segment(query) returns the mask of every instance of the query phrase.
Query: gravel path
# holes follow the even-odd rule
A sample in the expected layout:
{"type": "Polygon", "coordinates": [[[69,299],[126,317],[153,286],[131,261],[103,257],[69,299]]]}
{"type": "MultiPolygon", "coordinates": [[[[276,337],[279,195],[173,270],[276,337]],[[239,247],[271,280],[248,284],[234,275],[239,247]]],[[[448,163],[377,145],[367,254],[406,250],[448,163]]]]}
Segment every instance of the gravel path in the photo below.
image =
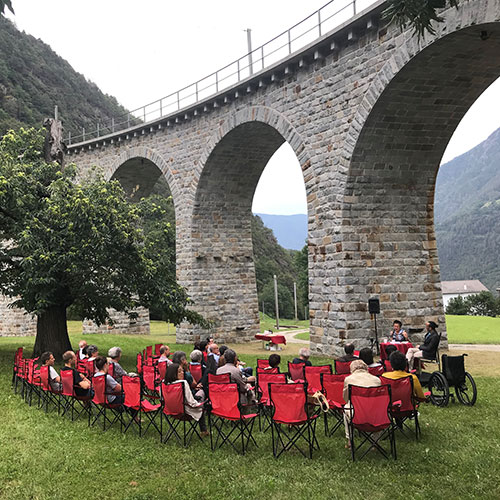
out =
{"type": "Polygon", "coordinates": [[[491,351],[500,352],[500,344],[449,344],[449,350],[468,350],[487,351],[491,351]]]}

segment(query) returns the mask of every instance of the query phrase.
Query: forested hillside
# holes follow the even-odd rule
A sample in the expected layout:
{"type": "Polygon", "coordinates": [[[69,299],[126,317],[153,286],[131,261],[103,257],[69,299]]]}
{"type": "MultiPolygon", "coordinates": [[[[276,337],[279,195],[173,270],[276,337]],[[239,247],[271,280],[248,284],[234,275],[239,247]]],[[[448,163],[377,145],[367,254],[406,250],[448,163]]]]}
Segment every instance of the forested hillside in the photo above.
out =
{"type": "Polygon", "coordinates": [[[436,183],[435,210],[436,234],[442,280],[455,280],[478,279],[493,292],[500,284],[500,194],[500,128],[486,140],[468,152],[441,166],[436,183]]]}
{"type": "Polygon", "coordinates": [[[54,105],[58,106],[65,130],[80,130],[84,126],[88,130],[95,127],[96,121],[109,121],[111,117],[126,113],[125,109],[117,103],[116,99],[101,92],[97,86],[75,71],[68,62],[61,58],[44,42],[18,30],[12,22],[0,15],[0,136],[11,128],[16,129],[22,126],[41,126],[44,118],[54,115],[54,105]]]}

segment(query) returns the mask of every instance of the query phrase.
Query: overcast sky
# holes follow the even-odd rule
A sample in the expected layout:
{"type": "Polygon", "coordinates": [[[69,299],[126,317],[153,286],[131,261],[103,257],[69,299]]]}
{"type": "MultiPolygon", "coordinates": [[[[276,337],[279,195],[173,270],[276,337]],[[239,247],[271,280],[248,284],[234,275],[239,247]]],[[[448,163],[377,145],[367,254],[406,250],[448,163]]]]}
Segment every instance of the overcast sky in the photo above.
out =
{"type": "MultiPolygon", "coordinates": [[[[260,45],[299,21],[326,3],[326,0],[255,0],[248,2],[229,0],[179,2],[152,0],[12,0],[17,15],[9,17],[22,29],[47,43],[79,72],[95,83],[106,93],[113,95],[128,109],[133,109],[160,98],[209,74],[246,53],[247,47],[246,28],[252,28],[253,47],[260,45]]],[[[253,205],[253,212],[277,214],[306,213],[306,195],[299,164],[291,148],[286,143],[272,158],[260,179],[253,205]]],[[[500,106],[500,80],[492,85],[471,108],[456,131],[443,158],[445,162],[471,149],[500,126],[500,115],[495,112],[500,106]]],[[[358,0],[359,10],[374,0],[358,0]]]]}

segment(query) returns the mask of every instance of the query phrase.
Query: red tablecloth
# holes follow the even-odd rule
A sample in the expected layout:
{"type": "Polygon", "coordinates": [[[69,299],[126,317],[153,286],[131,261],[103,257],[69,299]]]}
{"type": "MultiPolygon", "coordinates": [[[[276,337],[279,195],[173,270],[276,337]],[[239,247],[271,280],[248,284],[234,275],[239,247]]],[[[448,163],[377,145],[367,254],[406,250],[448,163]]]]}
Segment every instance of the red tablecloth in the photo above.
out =
{"type": "Polygon", "coordinates": [[[383,360],[387,359],[386,352],[386,347],[390,345],[394,345],[397,349],[399,351],[403,353],[404,354],[406,354],[409,349],[413,347],[413,345],[409,342],[396,342],[394,343],[388,342],[384,343],[380,343],[380,354],[381,360],[383,360]]]}
{"type": "Polygon", "coordinates": [[[268,341],[275,344],[286,344],[286,337],[283,335],[272,335],[258,334],[254,337],[258,340],[268,341]]]}

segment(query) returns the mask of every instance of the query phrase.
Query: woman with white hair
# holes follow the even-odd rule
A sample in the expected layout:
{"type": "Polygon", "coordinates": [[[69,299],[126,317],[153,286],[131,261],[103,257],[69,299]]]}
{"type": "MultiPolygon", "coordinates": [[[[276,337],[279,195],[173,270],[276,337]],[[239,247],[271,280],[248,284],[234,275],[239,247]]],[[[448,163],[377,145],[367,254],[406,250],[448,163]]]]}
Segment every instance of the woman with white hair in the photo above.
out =
{"type": "Polygon", "coordinates": [[[351,362],[350,369],[351,375],[347,376],[344,381],[343,397],[346,402],[344,409],[344,414],[345,434],[347,441],[346,448],[350,448],[349,433],[349,418],[351,406],[348,399],[349,391],[349,386],[352,385],[362,387],[377,387],[381,385],[381,382],[379,378],[369,373],[367,364],[362,360],[356,360],[351,362]]]}
{"type": "Polygon", "coordinates": [[[299,350],[299,357],[292,360],[292,363],[295,364],[304,363],[306,367],[307,366],[312,366],[312,364],[310,360],[309,362],[309,358],[311,354],[310,349],[304,347],[299,350]]]}
{"type": "Polygon", "coordinates": [[[122,377],[129,374],[123,369],[119,363],[122,355],[122,349],[116,346],[110,348],[108,352],[108,357],[112,360],[109,362],[113,363],[113,377],[120,385],[122,382],[122,377]]]}

